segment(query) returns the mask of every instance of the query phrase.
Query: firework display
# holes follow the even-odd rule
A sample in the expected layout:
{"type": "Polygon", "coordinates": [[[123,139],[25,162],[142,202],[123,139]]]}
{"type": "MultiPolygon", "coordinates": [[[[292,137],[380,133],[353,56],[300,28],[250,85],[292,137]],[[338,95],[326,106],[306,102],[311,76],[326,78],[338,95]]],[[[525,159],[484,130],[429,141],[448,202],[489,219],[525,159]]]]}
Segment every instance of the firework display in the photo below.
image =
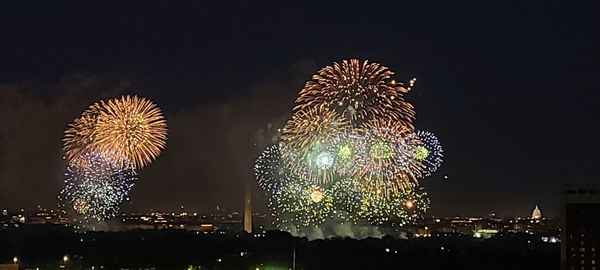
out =
{"type": "Polygon", "coordinates": [[[429,207],[430,201],[428,195],[423,190],[413,186],[402,190],[389,196],[384,196],[368,192],[363,193],[361,198],[360,207],[357,214],[359,218],[364,219],[373,224],[379,224],[390,221],[396,221],[403,225],[415,221],[425,213],[429,207]]]}
{"type": "Polygon", "coordinates": [[[63,140],[64,144],[63,149],[64,150],[66,159],[70,161],[69,163],[73,164],[81,161],[80,157],[86,153],[91,147],[91,145],[94,141],[95,128],[97,120],[96,116],[84,114],[79,118],[77,118],[67,126],[63,140]]]}
{"type": "Polygon", "coordinates": [[[156,159],[166,144],[167,134],[167,125],[160,109],[152,102],[146,98],[128,95],[106,101],[102,100],[91,105],[83,112],[81,116],[68,125],[63,140],[64,157],[68,164],[65,174],[65,186],[59,196],[59,203],[65,212],[74,213],[87,222],[94,221],[102,221],[115,216],[118,212],[123,201],[128,199],[127,194],[137,180],[137,170],[146,166],[156,159]]]}
{"type": "Polygon", "coordinates": [[[282,189],[275,193],[270,198],[271,207],[278,209],[279,213],[277,222],[279,227],[284,227],[292,225],[308,226],[321,224],[327,220],[333,217],[333,205],[332,192],[314,184],[299,178],[285,184],[282,189]]]}
{"type": "Polygon", "coordinates": [[[344,164],[336,161],[337,146],[345,139],[346,129],[351,123],[331,110],[317,108],[317,109],[300,112],[289,120],[282,130],[281,143],[284,164],[294,173],[317,183],[326,182],[332,179],[336,174],[345,169],[344,164]]]}
{"type": "Polygon", "coordinates": [[[366,185],[377,189],[385,193],[396,192],[416,182],[415,175],[422,170],[421,162],[414,158],[414,148],[420,145],[419,139],[406,129],[400,129],[394,126],[385,126],[377,125],[367,129],[357,147],[359,154],[355,160],[358,169],[354,176],[359,179],[363,179],[366,185]]]}
{"type": "Polygon", "coordinates": [[[353,122],[353,124],[359,124],[366,120],[373,118],[388,118],[396,121],[401,125],[412,128],[412,121],[415,116],[414,108],[411,104],[405,101],[403,95],[409,92],[415,81],[414,79],[407,84],[391,79],[394,73],[380,64],[353,59],[345,60],[340,64],[336,63],[332,66],[328,66],[318,71],[299,93],[294,110],[294,114],[320,107],[330,109],[353,122]]]}
{"type": "Polygon", "coordinates": [[[286,179],[289,175],[286,171],[282,166],[280,158],[280,152],[278,146],[272,146],[263,151],[262,153],[256,161],[254,168],[258,183],[259,187],[270,192],[275,193],[281,188],[283,184],[290,181],[286,179]]]}
{"type": "Polygon", "coordinates": [[[423,167],[424,168],[417,173],[417,177],[423,178],[427,177],[434,173],[441,165],[443,161],[443,151],[442,147],[440,143],[435,135],[429,132],[425,131],[418,131],[416,135],[421,142],[413,151],[414,158],[422,162],[423,167]]]}
{"type": "Polygon", "coordinates": [[[165,146],[167,135],[167,127],[166,122],[159,108],[149,100],[135,96],[123,96],[118,98],[93,104],[83,113],[82,117],[74,121],[65,132],[64,145],[65,156],[70,163],[75,162],[82,153],[88,151],[104,153],[110,153],[115,156],[117,162],[121,164],[130,163],[135,169],[139,169],[147,165],[157,157],[165,146]]]}
{"type": "Polygon", "coordinates": [[[414,86],[416,79],[403,83],[392,78],[394,73],[382,65],[353,59],[335,63],[318,71],[300,92],[291,117],[281,130],[281,139],[279,143],[268,148],[256,159],[255,172],[259,186],[267,193],[268,204],[279,228],[287,230],[317,226],[331,220],[338,222],[367,223],[376,225],[388,222],[403,225],[418,220],[427,210],[431,201],[418,180],[428,177],[439,168],[442,162],[442,148],[437,138],[430,132],[416,131],[412,123],[415,118],[414,107],[403,98],[414,86]]]}
{"type": "Polygon", "coordinates": [[[89,153],[80,157],[82,166],[68,166],[65,175],[65,186],[59,195],[59,199],[66,208],[62,208],[65,212],[70,210],[83,217],[84,220],[99,221],[111,218],[117,214],[122,202],[127,199],[128,193],[135,183],[137,179],[137,175],[130,165],[121,166],[110,156],[105,156],[95,153],[89,153]]]}

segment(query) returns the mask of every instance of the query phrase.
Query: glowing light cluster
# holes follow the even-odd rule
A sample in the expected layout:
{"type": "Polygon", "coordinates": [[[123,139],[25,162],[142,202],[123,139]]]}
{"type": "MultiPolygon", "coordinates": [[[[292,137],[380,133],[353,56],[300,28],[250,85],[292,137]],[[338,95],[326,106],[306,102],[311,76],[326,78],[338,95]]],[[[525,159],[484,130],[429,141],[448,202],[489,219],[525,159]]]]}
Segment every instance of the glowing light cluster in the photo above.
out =
{"type": "Polygon", "coordinates": [[[333,217],[333,204],[332,193],[325,191],[319,186],[313,184],[305,178],[300,178],[296,175],[290,172],[281,162],[279,147],[275,145],[268,148],[260,155],[255,164],[255,172],[259,186],[269,194],[268,199],[268,205],[276,219],[275,223],[279,228],[290,230],[292,226],[309,226],[323,223],[324,221],[333,217]]]}
{"type": "Polygon", "coordinates": [[[421,143],[413,152],[414,156],[417,160],[421,161],[423,165],[423,169],[418,171],[417,176],[420,178],[425,178],[429,176],[435,172],[441,165],[443,161],[443,150],[441,145],[437,137],[433,133],[425,131],[418,131],[417,135],[421,143]]]}
{"type": "Polygon", "coordinates": [[[316,159],[315,161],[316,165],[319,170],[326,170],[330,169],[333,165],[335,157],[333,153],[325,150],[320,152],[316,155],[316,159]]]}
{"type": "Polygon", "coordinates": [[[118,213],[121,203],[128,198],[128,194],[135,183],[137,179],[137,174],[130,165],[122,166],[116,163],[111,157],[93,153],[89,153],[80,157],[85,166],[68,166],[65,175],[65,186],[61,192],[59,198],[63,211],[73,211],[87,221],[99,221],[113,217],[118,213]]]}
{"type": "Polygon", "coordinates": [[[377,224],[392,222],[402,225],[417,220],[429,207],[429,198],[417,180],[428,176],[441,166],[442,149],[436,137],[429,132],[415,131],[412,123],[415,113],[413,106],[403,98],[414,86],[415,78],[406,83],[392,79],[393,72],[382,65],[353,59],[343,61],[319,70],[300,92],[291,117],[281,130],[281,140],[278,145],[267,148],[256,161],[255,172],[260,187],[267,193],[269,206],[276,219],[276,223],[281,229],[315,226],[330,220],[377,224]]]}
{"type": "Polygon", "coordinates": [[[71,123],[67,127],[63,140],[64,156],[68,164],[65,174],[65,186],[59,197],[61,205],[81,216],[87,221],[100,221],[112,217],[117,213],[121,203],[125,200],[137,177],[136,171],[146,166],[156,159],[166,144],[167,134],[167,124],[159,108],[152,102],[146,98],[128,95],[106,101],[102,100],[93,104],[71,123]]]}

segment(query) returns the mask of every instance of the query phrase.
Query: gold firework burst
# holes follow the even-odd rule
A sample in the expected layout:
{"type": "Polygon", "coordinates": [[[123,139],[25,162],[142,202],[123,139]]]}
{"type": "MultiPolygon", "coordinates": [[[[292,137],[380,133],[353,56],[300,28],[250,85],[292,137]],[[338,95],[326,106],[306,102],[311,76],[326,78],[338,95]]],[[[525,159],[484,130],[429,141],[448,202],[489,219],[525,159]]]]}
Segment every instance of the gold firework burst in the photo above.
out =
{"type": "Polygon", "coordinates": [[[414,79],[407,84],[392,79],[393,72],[380,64],[354,59],[351,60],[343,60],[341,64],[336,63],[332,66],[323,68],[309,80],[299,94],[294,111],[296,112],[318,107],[328,108],[341,114],[352,121],[352,124],[357,125],[371,118],[384,118],[394,120],[413,130],[412,122],[416,116],[413,106],[404,100],[404,96],[414,84],[414,79]]]}
{"type": "Polygon", "coordinates": [[[72,123],[70,123],[64,133],[63,144],[63,150],[65,154],[65,158],[71,165],[78,165],[81,157],[90,149],[93,143],[95,136],[97,118],[95,115],[87,114],[83,114],[80,118],[76,118],[72,123]]]}
{"type": "Polygon", "coordinates": [[[124,157],[128,159],[134,168],[138,169],[147,165],[157,157],[166,144],[167,132],[167,126],[166,121],[161,111],[154,103],[147,99],[129,96],[123,96],[119,99],[113,99],[106,102],[101,102],[100,106],[91,106],[92,111],[97,109],[98,120],[96,127],[94,146],[102,152],[110,152],[119,157],[124,157]]]}
{"type": "Polygon", "coordinates": [[[289,121],[288,120],[281,132],[281,138],[282,142],[291,145],[295,148],[300,149],[306,149],[311,145],[319,141],[334,141],[350,127],[350,122],[336,113],[327,109],[319,108],[296,112],[289,121]]]}
{"type": "Polygon", "coordinates": [[[167,126],[166,121],[159,108],[151,101],[142,97],[129,95],[93,104],[83,113],[82,117],[75,120],[65,132],[64,144],[65,158],[72,164],[76,164],[79,157],[87,152],[107,153],[114,157],[116,162],[121,165],[129,164],[136,169],[142,168],[157,158],[161,151],[166,146],[167,132],[167,126]]]}

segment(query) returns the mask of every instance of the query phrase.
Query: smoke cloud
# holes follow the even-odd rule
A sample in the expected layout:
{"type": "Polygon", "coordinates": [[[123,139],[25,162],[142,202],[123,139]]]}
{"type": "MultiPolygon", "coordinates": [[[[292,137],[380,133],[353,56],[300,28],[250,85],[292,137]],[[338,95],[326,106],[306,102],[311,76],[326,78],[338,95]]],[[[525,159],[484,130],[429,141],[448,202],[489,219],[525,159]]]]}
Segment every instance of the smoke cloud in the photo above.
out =
{"type": "MultiPolygon", "coordinates": [[[[62,136],[67,124],[80,115],[85,108],[97,100],[115,97],[124,94],[136,94],[150,98],[160,106],[168,120],[169,135],[166,149],[154,163],[140,171],[140,179],[131,192],[131,202],[123,206],[124,211],[142,211],[153,210],[176,211],[183,205],[190,211],[205,211],[218,206],[231,210],[238,210],[242,208],[244,186],[249,182],[253,189],[255,209],[264,210],[264,196],[255,183],[253,173],[253,162],[260,152],[277,139],[278,130],[289,116],[295,95],[316,67],[312,62],[302,61],[289,67],[271,71],[254,85],[227,98],[205,101],[200,98],[191,102],[172,101],[171,96],[177,94],[176,89],[150,92],[139,88],[145,83],[134,80],[87,74],[70,74],[55,81],[37,82],[22,82],[0,85],[0,205],[4,208],[31,208],[37,205],[53,208],[56,204],[56,198],[63,184],[62,175],[66,165],[62,157],[62,136]]],[[[224,91],[228,89],[204,89],[200,86],[192,86],[199,92],[224,91]]]]}
{"type": "Polygon", "coordinates": [[[344,238],[360,239],[371,238],[382,238],[386,235],[394,235],[394,232],[390,231],[384,231],[382,228],[368,224],[355,224],[334,220],[330,220],[325,223],[318,226],[319,227],[302,228],[302,229],[292,226],[290,232],[293,236],[300,237],[306,237],[309,241],[321,239],[344,238]]]}

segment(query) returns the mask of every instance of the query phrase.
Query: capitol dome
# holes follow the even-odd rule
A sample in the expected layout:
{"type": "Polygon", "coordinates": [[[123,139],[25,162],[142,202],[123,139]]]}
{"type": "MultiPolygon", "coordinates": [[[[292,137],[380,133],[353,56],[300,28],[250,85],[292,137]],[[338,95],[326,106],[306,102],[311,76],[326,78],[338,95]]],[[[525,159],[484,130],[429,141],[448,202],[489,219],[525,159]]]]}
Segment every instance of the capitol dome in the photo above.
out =
{"type": "Polygon", "coordinates": [[[541,219],[542,217],[541,211],[537,205],[536,204],[535,208],[532,213],[531,218],[534,219],[541,219]]]}

